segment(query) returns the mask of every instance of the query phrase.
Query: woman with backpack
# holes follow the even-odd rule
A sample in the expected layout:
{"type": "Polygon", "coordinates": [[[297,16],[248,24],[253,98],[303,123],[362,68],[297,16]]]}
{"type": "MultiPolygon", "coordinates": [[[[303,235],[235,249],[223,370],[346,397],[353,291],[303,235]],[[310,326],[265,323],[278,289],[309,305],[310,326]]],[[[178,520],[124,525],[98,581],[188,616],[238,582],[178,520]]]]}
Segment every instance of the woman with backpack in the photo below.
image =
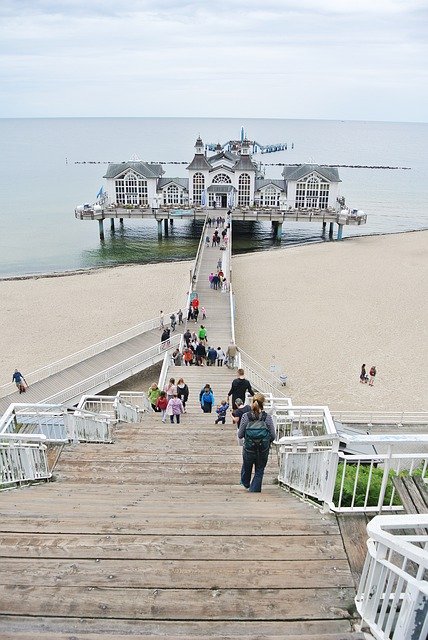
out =
{"type": "Polygon", "coordinates": [[[243,449],[243,462],[241,472],[241,484],[251,492],[261,492],[262,481],[265,467],[267,463],[271,444],[275,437],[275,427],[271,416],[266,413],[263,409],[265,398],[262,394],[258,393],[254,395],[251,407],[251,411],[243,414],[239,425],[238,436],[239,439],[244,438],[243,449]],[[254,475],[251,481],[251,477],[254,466],[254,475]]]}

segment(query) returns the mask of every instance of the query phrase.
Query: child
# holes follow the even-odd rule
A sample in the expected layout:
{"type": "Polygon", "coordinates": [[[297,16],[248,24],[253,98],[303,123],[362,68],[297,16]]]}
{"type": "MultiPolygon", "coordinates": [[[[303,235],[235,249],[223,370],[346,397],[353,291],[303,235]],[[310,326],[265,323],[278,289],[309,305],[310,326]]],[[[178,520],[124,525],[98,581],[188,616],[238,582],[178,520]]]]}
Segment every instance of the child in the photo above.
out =
{"type": "Polygon", "coordinates": [[[210,239],[208,235],[206,236],[205,245],[207,247],[209,247],[210,243],[210,239]]]}
{"type": "Polygon", "coordinates": [[[162,422],[165,423],[166,421],[166,410],[168,403],[168,402],[165,391],[161,391],[156,403],[157,410],[161,412],[162,422]]]}
{"type": "Polygon", "coordinates": [[[169,400],[166,411],[170,417],[170,421],[172,425],[174,422],[174,417],[175,415],[177,424],[180,424],[180,417],[183,412],[184,414],[184,409],[183,404],[180,398],[179,399],[176,391],[170,400],[169,400]]]}
{"type": "Polygon", "coordinates": [[[200,312],[201,310],[202,316],[203,321],[205,318],[206,320],[206,310],[204,306],[202,306],[200,312]]]}
{"type": "Polygon", "coordinates": [[[214,403],[214,396],[211,388],[208,383],[201,391],[199,395],[200,404],[202,409],[204,413],[212,413],[212,406],[214,403]]]}
{"type": "Polygon", "coordinates": [[[225,423],[227,410],[229,409],[229,405],[227,402],[227,400],[223,400],[220,405],[217,406],[216,412],[218,416],[215,422],[216,425],[220,422],[224,425],[225,423]]]}

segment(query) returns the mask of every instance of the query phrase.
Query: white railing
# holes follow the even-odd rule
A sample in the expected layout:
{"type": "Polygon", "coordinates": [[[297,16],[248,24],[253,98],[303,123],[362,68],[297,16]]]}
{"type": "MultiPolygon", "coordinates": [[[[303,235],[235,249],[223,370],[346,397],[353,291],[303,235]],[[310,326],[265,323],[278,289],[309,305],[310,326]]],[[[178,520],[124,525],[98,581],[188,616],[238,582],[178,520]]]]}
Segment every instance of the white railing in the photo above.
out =
{"type": "Polygon", "coordinates": [[[344,424],[357,424],[364,425],[369,428],[375,424],[378,425],[400,426],[407,425],[428,425],[428,412],[381,412],[375,411],[371,412],[363,411],[331,411],[334,419],[344,424]]]}
{"type": "Polygon", "coordinates": [[[166,378],[168,373],[169,368],[171,365],[171,357],[169,353],[165,353],[165,354],[161,370],[158,381],[158,389],[163,390],[165,386],[166,382],[166,378]]]}
{"type": "MultiPolygon", "coordinates": [[[[191,281],[188,302],[190,306],[190,294],[193,290],[198,278],[199,274],[200,266],[202,258],[205,241],[207,225],[208,212],[207,211],[205,218],[197,250],[191,275],[191,281]]],[[[188,305],[187,309],[187,311],[189,307],[188,305]]]]}
{"type": "Polygon", "coordinates": [[[401,473],[408,475],[419,474],[426,480],[428,473],[427,435],[344,436],[332,433],[324,435],[302,436],[297,435],[280,438],[274,442],[279,446],[280,469],[278,479],[281,484],[300,493],[304,496],[313,498],[324,504],[324,509],[344,513],[381,513],[387,511],[401,511],[402,507],[392,482],[392,477],[401,473]],[[345,439],[357,454],[339,450],[339,443],[345,439]],[[367,449],[368,453],[358,453],[360,447],[367,449]]]}
{"type": "Polygon", "coordinates": [[[111,429],[113,420],[108,416],[81,410],[77,408],[74,412],[65,414],[64,418],[70,438],[77,442],[104,443],[109,443],[113,442],[111,429]]]}
{"type": "Polygon", "coordinates": [[[146,394],[143,392],[135,392],[119,391],[116,396],[116,403],[115,405],[117,418],[120,422],[135,423],[141,422],[141,417],[144,412],[151,411],[151,406],[146,394]]]}
{"type": "MultiPolygon", "coordinates": [[[[159,329],[160,323],[159,317],[141,323],[115,335],[70,355],[46,366],[26,374],[26,379],[29,385],[51,376],[72,366],[135,337],[141,334],[155,329],[159,329]]],[[[15,384],[11,382],[0,386],[0,397],[3,397],[17,390],[15,384]]]]}
{"type": "Polygon", "coordinates": [[[367,526],[369,539],[367,543],[368,549],[366,560],[355,601],[358,612],[377,640],[422,640],[428,637],[428,584],[426,577],[428,570],[428,514],[418,515],[376,516],[367,526]]]}
{"type": "Polygon", "coordinates": [[[276,429],[276,439],[291,436],[323,436],[329,434],[336,435],[336,431],[333,419],[327,406],[293,406],[290,398],[277,398],[273,397],[271,411],[276,429]]]}
{"type": "Polygon", "coordinates": [[[274,374],[260,364],[240,348],[239,347],[238,356],[238,366],[242,367],[245,371],[246,378],[254,385],[257,390],[269,392],[277,396],[287,396],[283,390],[284,387],[279,377],[274,375],[274,374]]]}
{"type": "Polygon", "coordinates": [[[115,396],[103,395],[83,395],[80,400],[77,406],[77,409],[92,412],[95,414],[102,414],[109,417],[111,419],[115,419],[115,396]]]}
{"type": "Polygon", "coordinates": [[[23,436],[8,434],[3,434],[0,438],[0,489],[5,488],[25,482],[40,480],[46,480],[51,477],[46,454],[46,445],[43,444],[44,436],[23,436]]]}
{"type": "Polygon", "coordinates": [[[51,443],[67,443],[70,439],[64,420],[64,409],[61,405],[51,404],[31,404],[17,403],[9,406],[9,407],[0,419],[0,433],[2,436],[18,434],[32,436],[44,436],[44,444],[51,443]]]}
{"type": "MultiPolygon", "coordinates": [[[[140,371],[143,367],[140,365],[149,366],[156,363],[161,359],[165,352],[165,348],[161,342],[129,358],[66,389],[45,399],[47,401],[66,402],[79,397],[89,390],[102,389],[117,383],[119,378],[123,379],[132,375],[140,371]]],[[[166,349],[170,349],[176,347],[180,341],[180,335],[178,334],[170,338],[170,344],[166,349]]]]}

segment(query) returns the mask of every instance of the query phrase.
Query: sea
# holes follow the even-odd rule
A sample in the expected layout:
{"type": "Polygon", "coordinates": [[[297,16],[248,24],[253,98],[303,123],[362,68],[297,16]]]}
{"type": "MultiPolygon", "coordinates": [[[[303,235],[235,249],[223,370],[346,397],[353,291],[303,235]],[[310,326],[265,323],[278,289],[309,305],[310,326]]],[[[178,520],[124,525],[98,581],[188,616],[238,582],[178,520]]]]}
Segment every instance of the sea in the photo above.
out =
{"type": "MultiPolygon", "coordinates": [[[[158,240],[156,221],[126,221],[111,234],[109,223],[105,223],[105,242],[100,242],[97,222],[76,220],[74,214],[75,206],[86,202],[93,203],[102,185],[108,162],[121,162],[136,157],[144,161],[164,163],[165,177],[185,177],[187,164],[193,158],[195,140],[199,134],[205,143],[223,143],[231,139],[239,139],[242,125],[248,138],[262,144],[287,143],[287,150],[253,156],[256,161],[263,163],[266,177],[280,178],[283,167],[275,164],[312,163],[349,166],[339,169],[342,193],[348,206],[366,212],[369,220],[365,226],[344,227],[344,237],[414,231],[428,228],[428,190],[427,169],[428,123],[267,119],[158,118],[39,118],[35,119],[0,119],[0,278],[59,273],[134,263],[149,263],[192,259],[195,254],[202,225],[177,219],[168,237],[158,240]]],[[[278,246],[268,223],[236,224],[234,235],[234,253],[274,249],[278,246]]],[[[297,222],[284,223],[280,246],[329,241],[321,239],[321,224],[297,222]]]]}

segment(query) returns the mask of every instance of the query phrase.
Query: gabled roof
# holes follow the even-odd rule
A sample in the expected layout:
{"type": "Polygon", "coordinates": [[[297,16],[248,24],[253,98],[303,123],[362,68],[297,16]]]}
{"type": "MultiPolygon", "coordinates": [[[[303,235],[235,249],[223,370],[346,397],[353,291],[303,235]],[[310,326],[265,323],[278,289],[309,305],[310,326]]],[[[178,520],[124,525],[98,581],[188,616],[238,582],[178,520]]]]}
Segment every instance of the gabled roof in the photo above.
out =
{"type": "Polygon", "coordinates": [[[210,172],[219,171],[223,171],[231,173],[235,172],[234,171],[234,167],[231,167],[227,165],[221,164],[210,168],[210,172]]]}
{"type": "Polygon", "coordinates": [[[208,186],[207,191],[207,192],[214,193],[220,193],[222,194],[231,192],[235,192],[236,190],[234,186],[230,184],[216,184],[208,186]]]}
{"type": "Polygon", "coordinates": [[[204,154],[195,154],[194,158],[193,159],[189,165],[187,166],[187,170],[210,170],[211,166],[207,160],[204,154]]]}
{"type": "Polygon", "coordinates": [[[326,167],[315,164],[304,164],[297,167],[284,167],[282,174],[286,180],[295,181],[301,180],[303,178],[314,172],[318,173],[323,178],[330,182],[341,182],[337,167],[326,167]]]}
{"type": "Polygon", "coordinates": [[[233,168],[236,171],[256,171],[257,169],[257,164],[253,162],[250,156],[248,155],[240,155],[236,163],[233,168]]]}
{"type": "Polygon", "coordinates": [[[165,187],[170,184],[174,184],[183,188],[187,190],[189,181],[188,178],[179,178],[175,177],[173,178],[160,178],[158,182],[157,189],[161,189],[165,187]]]}
{"type": "Polygon", "coordinates": [[[222,151],[208,158],[208,160],[211,164],[220,160],[226,159],[227,160],[231,162],[236,163],[238,156],[237,154],[234,154],[228,151],[222,150],[222,151]]]}
{"type": "Polygon", "coordinates": [[[160,164],[151,164],[140,161],[136,161],[134,162],[124,162],[117,164],[109,164],[106,174],[102,177],[107,178],[114,178],[130,169],[131,169],[145,178],[159,178],[164,172],[160,164]]]}
{"type": "Polygon", "coordinates": [[[281,189],[281,191],[285,191],[285,180],[270,179],[256,178],[255,183],[255,190],[258,191],[264,187],[271,185],[272,185],[281,189]]]}

